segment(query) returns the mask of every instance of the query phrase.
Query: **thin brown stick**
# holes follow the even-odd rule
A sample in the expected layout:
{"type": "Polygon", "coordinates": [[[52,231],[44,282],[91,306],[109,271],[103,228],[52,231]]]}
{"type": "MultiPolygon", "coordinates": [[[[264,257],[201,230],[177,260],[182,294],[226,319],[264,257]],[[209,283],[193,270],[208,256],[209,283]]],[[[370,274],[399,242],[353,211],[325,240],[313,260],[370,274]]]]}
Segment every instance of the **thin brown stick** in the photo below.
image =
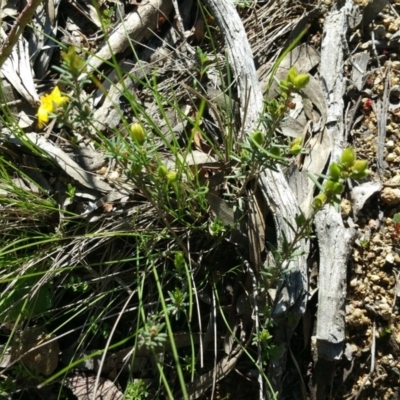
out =
{"type": "Polygon", "coordinates": [[[18,40],[26,25],[31,21],[34,14],[39,5],[41,4],[42,0],[28,0],[27,4],[20,14],[17,18],[15,23],[10,32],[4,43],[0,49],[0,68],[4,63],[11,53],[18,40]]]}

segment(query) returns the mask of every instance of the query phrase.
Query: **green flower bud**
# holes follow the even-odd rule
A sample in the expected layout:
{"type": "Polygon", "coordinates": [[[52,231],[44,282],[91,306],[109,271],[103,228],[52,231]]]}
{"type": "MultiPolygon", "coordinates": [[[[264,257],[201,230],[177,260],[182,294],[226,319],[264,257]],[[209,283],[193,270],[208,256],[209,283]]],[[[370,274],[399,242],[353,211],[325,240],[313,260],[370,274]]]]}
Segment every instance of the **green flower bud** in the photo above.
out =
{"type": "Polygon", "coordinates": [[[244,149],[242,149],[240,153],[240,157],[242,162],[243,162],[247,161],[250,157],[250,152],[248,150],[244,149]]]}
{"type": "Polygon", "coordinates": [[[342,183],[329,180],[328,179],[325,183],[324,188],[325,193],[328,195],[337,195],[341,194],[344,190],[344,186],[342,183]]]}
{"type": "Polygon", "coordinates": [[[365,160],[356,160],[352,168],[352,171],[358,174],[359,173],[366,171],[368,166],[368,162],[365,160]]]}
{"type": "Polygon", "coordinates": [[[292,66],[289,70],[287,76],[287,81],[295,85],[295,80],[298,75],[298,72],[296,67],[292,66]]]}
{"type": "Polygon", "coordinates": [[[327,180],[324,185],[324,192],[327,194],[332,194],[333,189],[335,182],[330,180],[327,180]]]}
{"type": "Polygon", "coordinates": [[[69,72],[75,77],[79,77],[82,73],[84,71],[85,65],[85,60],[76,53],[76,49],[74,46],[70,46],[67,52],[62,52],[61,55],[66,66],[69,72]]]}
{"type": "Polygon", "coordinates": [[[337,181],[340,179],[342,170],[341,169],[339,165],[336,163],[334,162],[330,165],[329,170],[329,174],[332,181],[337,181]]]}
{"type": "Polygon", "coordinates": [[[313,199],[312,205],[314,209],[319,209],[323,207],[327,200],[327,196],[323,193],[321,193],[313,199]]]}
{"type": "Polygon", "coordinates": [[[354,171],[350,174],[350,178],[354,179],[355,180],[361,180],[368,176],[370,173],[370,172],[367,168],[367,170],[359,172],[354,171]]]}
{"type": "Polygon", "coordinates": [[[296,89],[302,89],[309,83],[310,77],[308,74],[300,74],[294,78],[293,84],[296,89]]]}
{"type": "Polygon", "coordinates": [[[282,153],[281,155],[281,149],[279,147],[275,146],[271,146],[269,150],[268,150],[271,155],[275,157],[281,157],[282,153]]]}
{"type": "Polygon", "coordinates": [[[130,130],[130,134],[133,141],[140,145],[143,145],[146,140],[146,135],[144,130],[142,126],[138,123],[135,123],[131,125],[130,130]]]}
{"type": "Polygon", "coordinates": [[[160,178],[165,178],[163,179],[167,178],[168,173],[168,169],[163,165],[160,165],[157,169],[157,173],[160,178]]]}
{"type": "Polygon", "coordinates": [[[256,131],[251,134],[251,141],[256,143],[261,146],[263,144],[264,140],[264,136],[260,131],[256,131]]]}
{"type": "Polygon", "coordinates": [[[342,183],[338,182],[334,182],[334,184],[332,190],[332,194],[337,195],[339,195],[343,193],[344,189],[344,185],[342,183]]]}
{"type": "Polygon", "coordinates": [[[351,147],[347,147],[343,152],[341,158],[341,164],[347,168],[351,168],[355,162],[356,158],[356,155],[354,149],[351,147]]]}
{"type": "Polygon", "coordinates": [[[341,178],[345,180],[345,179],[349,178],[349,172],[347,171],[342,171],[341,176],[341,178]]]}
{"type": "Polygon", "coordinates": [[[173,171],[169,171],[171,172],[168,172],[166,177],[167,181],[169,184],[173,184],[177,182],[178,178],[178,176],[177,172],[173,171]]]}
{"type": "Polygon", "coordinates": [[[174,264],[176,268],[178,271],[182,271],[185,265],[185,261],[184,257],[183,252],[176,252],[175,255],[174,260],[174,264]]]}
{"type": "Polygon", "coordinates": [[[292,140],[291,145],[291,146],[298,145],[302,145],[303,139],[302,137],[296,137],[296,138],[292,140]]]}
{"type": "Polygon", "coordinates": [[[290,147],[290,153],[295,156],[301,153],[302,149],[302,146],[297,144],[290,147]]]}

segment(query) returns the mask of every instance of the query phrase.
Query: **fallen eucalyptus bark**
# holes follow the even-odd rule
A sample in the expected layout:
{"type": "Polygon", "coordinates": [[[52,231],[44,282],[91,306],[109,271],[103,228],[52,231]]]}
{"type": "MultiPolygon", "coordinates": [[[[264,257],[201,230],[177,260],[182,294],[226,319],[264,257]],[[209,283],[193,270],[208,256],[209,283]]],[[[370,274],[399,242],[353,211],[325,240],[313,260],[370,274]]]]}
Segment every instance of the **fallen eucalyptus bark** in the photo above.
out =
{"type": "Polygon", "coordinates": [[[236,81],[237,88],[240,101],[240,113],[242,124],[245,134],[255,128],[259,120],[259,116],[262,111],[263,99],[259,81],[254,64],[252,52],[245,29],[232,1],[224,0],[219,1],[215,0],[204,0],[220,29],[226,45],[228,60],[231,65],[236,81]]]}
{"type": "MultiPolygon", "coordinates": [[[[240,112],[242,120],[242,128],[246,135],[256,128],[263,108],[263,98],[255,67],[251,50],[243,25],[231,0],[204,0],[207,6],[217,22],[226,43],[228,57],[237,84],[240,103],[240,112]]],[[[306,294],[308,287],[306,264],[308,249],[306,241],[302,239],[297,243],[297,251],[301,255],[291,260],[287,260],[283,268],[285,272],[283,282],[278,289],[273,313],[276,319],[274,338],[281,346],[282,351],[277,359],[271,361],[269,376],[274,390],[280,392],[282,376],[286,362],[288,346],[292,331],[297,324],[306,307],[306,294]]],[[[278,244],[285,237],[289,243],[294,240],[295,235],[289,225],[296,227],[295,218],[299,211],[295,197],[278,165],[276,172],[266,168],[258,180],[262,193],[274,219],[278,244]]],[[[257,270],[261,270],[261,265],[254,266],[257,270]]]]}
{"type": "MultiPolygon", "coordinates": [[[[30,140],[33,144],[41,149],[69,176],[80,183],[82,185],[87,188],[95,190],[101,193],[108,193],[112,191],[111,187],[97,176],[84,170],[80,165],[70,158],[68,154],[56,146],[50,141],[34,132],[26,133],[26,138],[30,140]]],[[[8,130],[4,130],[3,134],[7,141],[18,146],[24,146],[24,142],[19,138],[14,135],[8,130]]]]}
{"type": "Polygon", "coordinates": [[[317,341],[318,357],[330,360],[339,360],[342,354],[345,331],[345,327],[344,318],[345,314],[346,280],[346,266],[351,250],[351,246],[355,231],[345,228],[340,214],[331,206],[327,204],[321,211],[317,213],[314,219],[319,246],[320,256],[319,285],[319,296],[317,326],[317,341]]]}
{"type": "Polygon", "coordinates": [[[87,74],[100,66],[104,62],[127,49],[131,43],[135,44],[149,38],[157,29],[160,23],[160,17],[167,18],[172,9],[172,4],[171,0],[149,0],[138,5],[137,11],[129,14],[126,18],[110,35],[107,40],[100,48],[98,52],[87,60],[87,74]]]}
{"type": "MultiPolygon", "coordinates": [[[[317,341],[318,357],[333,361],[341,358],[345,336],[344,304],[346,295],[346,274],[347,260],[351,252],[350,240],[352,236],[344,227],[339,213],[326,205],[316,216],[315,225],[319,240],[320,255],[319,294],[316,337],[317,341]]],[[[352,13],[354,5],[352,0],[348,0],[341,6],[337,3],[325,19],[324,30],[321,52],[321,62],[320,75],[327,98],[327,121],[325,133],[329,136],[331,144],[331,161],[337,162],[343,149],[344,131],[344,105],[343,96],[345,89],[345,84],[343,74],[343,45],[348,27],[348,16],[352,13]]]]}

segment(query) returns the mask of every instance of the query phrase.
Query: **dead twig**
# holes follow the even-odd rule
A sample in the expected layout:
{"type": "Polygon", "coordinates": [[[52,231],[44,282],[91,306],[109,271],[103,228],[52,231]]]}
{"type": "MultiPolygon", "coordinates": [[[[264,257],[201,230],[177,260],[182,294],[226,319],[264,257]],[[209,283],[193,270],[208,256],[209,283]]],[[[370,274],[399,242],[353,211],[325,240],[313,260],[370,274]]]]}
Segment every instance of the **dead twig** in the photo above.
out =
{"type": "Polygon", "coordinates": [[[31,21],[34,14],[39,5],[41,4],[42,0],[28,0],[27,4],[23,10],[17,18],[15,23],[12,28],[8,36],[0,49],[0,68],[4,63],[11,53],[26,25],[31,21]]]}

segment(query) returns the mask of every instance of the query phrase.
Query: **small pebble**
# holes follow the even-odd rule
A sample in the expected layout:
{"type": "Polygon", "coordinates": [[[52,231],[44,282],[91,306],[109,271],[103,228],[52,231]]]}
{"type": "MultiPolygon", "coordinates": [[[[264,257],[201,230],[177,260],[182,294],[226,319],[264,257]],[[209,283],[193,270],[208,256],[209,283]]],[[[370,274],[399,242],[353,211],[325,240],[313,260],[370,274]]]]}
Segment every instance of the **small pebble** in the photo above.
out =
{"type": "Polygon", "coordinates": [[[387,263],[394,264],[395,262],[394,255],[391,253],[390,253],[386,255],[385,260],[387,263]]]}
{"type": "Polygon", "coordinates": [[[350,286],[353,287],[357,286],[358,284],[358,279],[356,278],[352,279],[350,282],[350,286]]]}
{"type": "Polygon", "coordinates": [[[352,209],[352,205],[351,202],[347,199],[342,199],[341,204],[341,211],[342,217],[348,217],[350,214],[352,209]]]}
{"type": "Polygon", "coordinates": [[[384,203],[391,206],[396,205],[400,203],[400,189],[388,187],[384,188],[381,194],[381,198],[384,203]]]}
{"type": "Polygon", "coordinates": [[[386,161],[389,162],[394,162],[396,158],[396,154],[392,153],[389,153],[386,158],[386,161]]]}
{"type": "Polygon", "coordinates": [[[393,140],[389,140],[388,142],[387,140],[386,147],[390,149],[394,148],[395,144],[393,140]]]}
{"type": "Polygon", "coordinates": [[[109,176],[109,179],[112,180],[117,180],[120,176],[121,175],[117,172],[119,171],[112,171],[109,176]]]}
{"type": "Polygon", "coordinates": [[[372,282],[376,282],[380,280],[381,278],[380,279],[379,275],[372,275],[371,274],[370,279],[372,282]]]}

